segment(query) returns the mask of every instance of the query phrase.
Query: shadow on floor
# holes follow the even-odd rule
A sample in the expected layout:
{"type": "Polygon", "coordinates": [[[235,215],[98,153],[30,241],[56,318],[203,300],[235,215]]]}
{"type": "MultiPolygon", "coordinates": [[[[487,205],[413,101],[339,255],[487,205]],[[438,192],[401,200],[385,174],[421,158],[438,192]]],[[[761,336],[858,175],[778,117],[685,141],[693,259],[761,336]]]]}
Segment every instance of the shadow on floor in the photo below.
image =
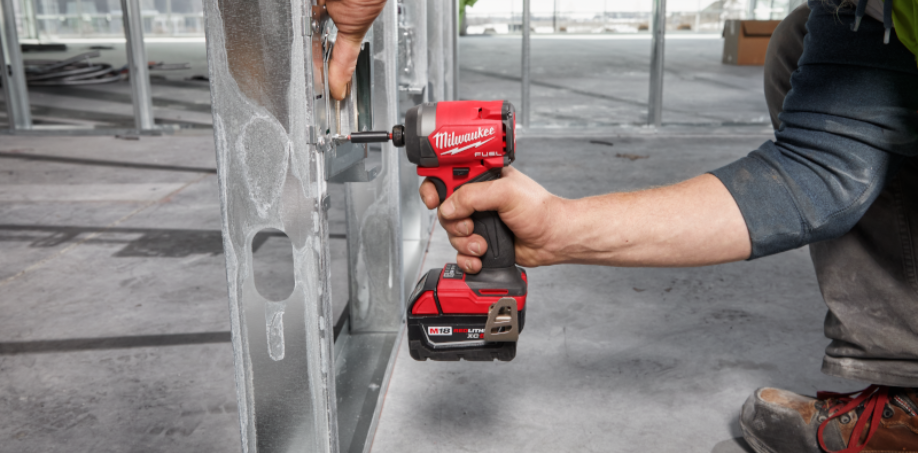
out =
{"type": "MultiPolygon", "coordinates": [[[[222,232],[218,230],[135,228],[119,228],[8,224],[0,226],[0,242],[9,241],[29,241],[31,247],[54,247],[75,241],[82,235],[97,235],[86,240],[87,243],[108,244],[125,244],[123,248],[112,256],[117,257],[150,257],[181,258],[196,254],[206,254],[217,255],[223,253],[222,232]],[[139,237],[123,237],[126,235],[139,235],[139,237]]],[[[253,252],[257,251],[270,237],[284,237],[282,232],[259,232],[253,240],[253,252]]],[[[329,239],[346,239],[344,234],[330,234],[329,239]]]]}

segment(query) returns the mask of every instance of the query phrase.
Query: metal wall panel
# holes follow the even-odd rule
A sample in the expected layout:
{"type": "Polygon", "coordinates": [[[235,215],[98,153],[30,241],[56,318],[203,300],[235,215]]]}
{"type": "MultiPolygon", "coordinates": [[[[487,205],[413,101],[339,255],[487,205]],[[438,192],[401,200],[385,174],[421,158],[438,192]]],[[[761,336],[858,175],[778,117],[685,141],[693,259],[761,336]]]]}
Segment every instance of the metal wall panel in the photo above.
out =
{"type": "Polygon", "coordinates": [[[328,236],[325,205],[326,187],[323,172],[323,156],[309,142],[308,131],[314,99],[307,74],[311,51],[307,35],[309,11],[305,2],[289,0],[205,0],[208,53],[229,295],[243,451],[256,452],[338,452],[333,346],[333,324],[329,293],[328,236]],[[285,301],[273,302],[260,295],[254,285],[251,242],[255,234],[266,227],[284,231],[293,243],[295,289],[285,301]]]}
{"type": "MultiPolygon", "coordinates": [[[[315,103],[326,101],[323,49],[325,27],[296,1],[206,0],[207,37],[222,206],[238,396],[245,451],[365,452],[369,450],[404,323],[405,296],[412,287],[426,242],[427,224],[417,192],[419,178],[403,151],[388,143],[369,149],[367,161],[378,161],[380,172],[368,182],[350,182],[345,185],[350,294],[346,327],[333,339],[329,287],[326,203],[326,164],[339,155],[331,144],[327,108],[315,103]],[[287,301],[271,302],[256,292],[252,271],[251,239],[264,227],[283,230],[293,242],[296,287],[287,301]]],[[[367,35],[372,57],[370,91],[373,129],[388,129],[399,121],[399,3],[389,2],[367,35]]],[[[426,52],[428,13],[421,7],[415,17],[403,25],[425,33],[410,51],[426,52]]],[[[428,62],[425,54],[418,72],[404,84],[418,86],[426,94],[428,62]]],[[[357,121],[369,120],[369,111],[358,116],[357,121]]],[[[316,18],[323,11],[313,7],[316,18]]],[[[408,0],[416,5],[425,0],[408,0]]]]}
{"type": "MultiPolygon", "coordinates": [[[[408,108],[427,101],[428,77],[428,57],[427,0],[401,0],[399,4],[399,52],[398,73],[399,95],[399,121],[403,122],[405,113],[408,108]]],[[[399,154],[401,169],[401,215],[404,255],[403,261],[405,294],[409,294],[418,275],[418,268],[428,241],[431,212],[424,207],[418,195],[418,190],[421,180],[417,175],[416,166],[408,161],[406,153],[402,150],[399,154]]]]}
{"type": "MultiPolygon", "coordinates": [[[[371,182],[346,184],[347,226],[350,284],[349,311],[349,328],[338,337],[340,355],[336,359],[341,451],[356,453],[369,451],[382,406],[383,399],[404,327],[405,297],[413,283],[420,254],[419,240],[405,239],[405,226],[418,228],[418,178],[402,149],[385,143],[370,148],[370,158],[377,153],[382,164],[380,174],[371,182]]],[[[399,4],[391,0],[373,24],[371,42],[373,50],[373,130],[388,129],[399,122],[399,4]]],[[[412,238],[419,236],[418,232],[409,230],[412,238]]]]}
{"type": "Polygon", "coordinates": [[[408,108],[427,101],[428,66],[427,42],[428,38],[427,17],[427,0],[398,0],[398,76],[399,98],[399,114],[402,119],[408,108]]]}
{"type": "MultiPolygon", "coordinates": [[[[349,266],[351,270],[351,291],[349,303],[351,332],[394,332],[401,329],[403,300],[400,207],[400,155],[403,151],[386,142],[376,152],[381,153],[382,168],[375,180],[365,183],[348,183],[346,187],[349,266]]],[[[382,13],[374,23],[372,33],[374,67],[373,104],[374,129],[389,129],[398,122],[397,60],[397,2],[388,2],[382,13]]]]}

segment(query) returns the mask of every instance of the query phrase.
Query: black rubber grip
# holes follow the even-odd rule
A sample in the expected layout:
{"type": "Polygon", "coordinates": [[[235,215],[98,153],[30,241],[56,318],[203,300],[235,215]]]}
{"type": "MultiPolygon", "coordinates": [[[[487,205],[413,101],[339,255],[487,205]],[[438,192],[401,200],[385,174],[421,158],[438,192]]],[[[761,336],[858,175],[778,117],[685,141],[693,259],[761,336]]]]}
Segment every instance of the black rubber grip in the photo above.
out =
{"type": "MultiPolygon", "coordinates": [[[[515,238],[512,232],[500,218],[496,211],[487,211],[485,212],[474,212],[471,216],[474,226],[473,233],[482,236],[486,241],[488,246],[484,255],[480,257],[483,269],[515,267],[515,238]]],[[[463,184],[491,181],[499,178],[501,174],[501,168],[495,168],[483,173],[463,184]]],[[[445,201],[447,190],[445,183],[437,177],[428,178],[436,187],[441,205],[445,201]]]]}
{"type": "Polygon", "coordinates": [[[471,217],[474,223],[474,233],[483,237],[487,242],[488,246],[484,255],[480,257],[483,269],[511,267],[515,265],[514,236],[512,232],[500,218],[496,211],[474,212],[471,217]]]}

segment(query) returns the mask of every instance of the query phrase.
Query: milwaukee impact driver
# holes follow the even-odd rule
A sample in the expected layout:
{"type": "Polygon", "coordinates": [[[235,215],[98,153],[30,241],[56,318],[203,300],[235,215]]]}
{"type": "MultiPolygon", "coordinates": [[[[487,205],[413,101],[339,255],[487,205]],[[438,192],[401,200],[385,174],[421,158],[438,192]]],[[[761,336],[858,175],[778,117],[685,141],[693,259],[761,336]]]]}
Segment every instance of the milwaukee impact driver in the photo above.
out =
{"type": "MultiPolygon", "coordinates": [[[[517,339],[524,326],[527,290],[527,272],[515,265],[514,236],[495,211],[473,213],[474,232],[487,240],[487,250],[481,258],[482,270],[476,274],[467,274],[455,263],[446,264],[442,269],[432,269],[422,277],[409,297],[407,305],[407,324],[411,357],[418,360],[456,361],[462,359],[473,361],[510,361],[515,357],[517,339]]],[[[353,133],[346,138],[355,143],[393,141],[394,146],[406,148],[408,159],[418,167],[418,174],[431,180],[435,186],[441,203],[463,184],[499,179],[503,167],[511,165],[515,158],[515,113],[512,105],[505,101],[446,101],[418,105],[407,111],[404,125],[396,125],[391,132],[379,131],[353,133]]]]}

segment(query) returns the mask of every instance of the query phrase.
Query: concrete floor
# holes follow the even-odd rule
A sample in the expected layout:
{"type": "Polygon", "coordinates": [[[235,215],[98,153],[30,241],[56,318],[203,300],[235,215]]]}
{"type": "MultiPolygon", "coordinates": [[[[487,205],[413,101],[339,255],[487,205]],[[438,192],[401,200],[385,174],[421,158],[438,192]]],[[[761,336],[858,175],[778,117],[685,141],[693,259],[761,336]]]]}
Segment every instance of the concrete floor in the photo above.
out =
{"type": "MultiPolygon", "coordinates": [[[[232,366],[212,139],[209,130],[188,128],[173,136],[121,140],[110,137],[50,138],[0,136],[0,363],[0,452],[240,451],[232,366]]],[[[530,310],[516,360],[509,363],[414,363],[402,342],[373,445],[373,452],[488,451],[742,452],[736,416],[743,401],[758,386],[773,385],[811,394],[818,389],[847,390],[860,385],[820,375],[823,307],[806,249],[754,261],[696,269],[622,269],[565,265],[530,270],[530,310]]],[[[719,39],[674,40],[668,43],[665,129],[643,129],[648,40],[534,39],[534,130],[520,139],[517,167],[561,196],[574,197],[676,182],[732,161],[770,138],[761,89],[761,69],[719,65],[719,39]]],[[[507,38],[462,39],[462,97],[518,97],[518,85],[513,79],[520,41],[507,38]]],[[[341,185],[332,185],[333,298],[339,310],[346,298],[341,185]]],[[[283,238],[268,235],[258,251],[268,283],[282,280],[283,238]]],[[[160,84],[159,98],[195,103],[207,98],[207,88],[160,84]]],[[[442,230],[436,228],[424,267],[437,267],[454,258],[442,230]]],[[[60,102],[89,96],[57,93],[32,106],[60,109],[48,121],[72,121],[60,102]]],[[[124,88],[109,84],[98,101],[122,109],[124,88]]],[[[204,126],[206,112],[165,108],[174,112],[191,111],[204,126]]]]}

